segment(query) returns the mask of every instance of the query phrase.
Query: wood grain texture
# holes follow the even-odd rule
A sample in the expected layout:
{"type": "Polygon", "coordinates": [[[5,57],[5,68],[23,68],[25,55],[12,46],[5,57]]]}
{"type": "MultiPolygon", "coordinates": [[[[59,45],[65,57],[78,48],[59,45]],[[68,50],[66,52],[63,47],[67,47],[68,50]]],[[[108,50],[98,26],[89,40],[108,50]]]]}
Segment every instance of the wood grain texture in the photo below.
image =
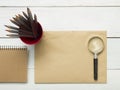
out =
{"type": "Polygon", "coordinates": [[[11,0],[13,1],[9,0],[0,0],[0,6],[28,6],[28,0],[19,0],[15,1],[17,0],[11,0]]]}
{"type": "MultiPolygon", "coordinates": [[[[81,90],[110,90],[119,90],[120,88],[119,83],[120,83],[119,79],[120,73],[120,45],[120,29],[119,25],[120,21],[120,0],[51,0],[4,0],[0,0],[0,28],[0,37],[6,36],[5,35],[5,29],[4,25],[7,24],[11,24],[9,21],[10,18],[19,13],[23,10],[24,11],[26,11],[26,7],[29,6],[33,12],[37,14],[39,20],[38,20],[42,25],[44,30],[83,30],[87,29],[96,30],[108,30],[108,36],[107,34],[108,40],[108,68],[108,83],[106,84],[44,84],[38,85],[40,84],[34,84],[34,46],[28,46],[30,51],[29,63],[28,70],[28,83],[24,84],[15,83],[9,84],[11,83],[1,83],[0,85],[0,89],[3,90],[31,90],[40,90],[38,89],[47,90],[81,90]],[[111,38],[114,37],[116,38],[111,38]]],[[[24,44],[19,40],[14,41],[19,44],[24,44]]],[[[14,40],[9,40],[12,41],[14,40]]]]}
{"type": "Polygon", "coordinates": [[[53,1],[49,0],[16,0],[18,1],[14,0],[10,1],[12,0],[0,0],[0,6],[73,6],[71,7],[76,6],[106,6],[104,7],[109,6],[120,6],[120,0],[51,0],[53,1]]]}
{"type": "Polygon", "coordinates": [[[32,6],[120,6],[120,1],[118,0],[51,0],[53,1],[47,0],[36,0],[34,3],[34,0],[29,0],[29,5],[32,6]]]}

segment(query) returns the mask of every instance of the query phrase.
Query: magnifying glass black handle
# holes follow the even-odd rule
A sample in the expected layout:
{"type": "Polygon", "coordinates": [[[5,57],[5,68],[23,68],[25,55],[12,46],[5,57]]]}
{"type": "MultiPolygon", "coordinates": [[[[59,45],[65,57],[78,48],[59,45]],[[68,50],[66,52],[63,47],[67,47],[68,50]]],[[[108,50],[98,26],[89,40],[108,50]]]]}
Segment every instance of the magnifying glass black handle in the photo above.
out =
{"type": "Polygon", "coordinates": [[[98,58],[94,58],[94,80],[98,80],[98,58]]]}

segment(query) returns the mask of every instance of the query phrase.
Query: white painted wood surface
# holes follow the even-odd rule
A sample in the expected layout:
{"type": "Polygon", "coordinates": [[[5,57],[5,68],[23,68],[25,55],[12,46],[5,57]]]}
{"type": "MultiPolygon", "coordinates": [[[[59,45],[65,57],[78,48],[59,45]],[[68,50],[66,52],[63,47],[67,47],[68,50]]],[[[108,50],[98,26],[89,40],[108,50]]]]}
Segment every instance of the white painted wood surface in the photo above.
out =
{"type": "MultiPolygon", "coordinates": [[[[30,54],[28,68],[28,82],[26,83],[0,83],[0,90],[41,90],[81,90],[110,90],[119,90],[120,88],[119,84],[120,82],[119,78],[120,76],[120,25],[120,0],[51,0],[4,0],[0,0],[0,31],[0,37],[5,37],[6,34],[4,25],[7,24],[11,24],[8,20],[16,14],[21,13],[21,11],[26,11],[26,7],[28,6],[31,8],[32,12],[37,14],[39,22],[40,22],[43,27],[44,30],[54,30],[52,31],[61,30],[90,30],[107,30],[108,32],[107,36],[108,38],[107,50],[108,54],[107,53],[108,60],[107,58],[108,63],[107,68],[108,76],[107,74],[108,79],[107,84],[35,84],[34,81],[34,46],[28,46],[30,54]]],[[[15,40],[8,39],[4,39],[0,38],[0,44],[11,45],[25,45],[18,39],[13,39],[15,40]],[[8,42],[10,43],[5,43],[8,42]]]]}
{"type": "Polygon", "coordinates": [[[11,0],[13,1],[9,0],[0,0],[0,6],[120,6],[120,0],[19,0],[15,1],[17,0],[11,0]]]}
{"type": "Polygon", "coordinates": [[[120,6],[120,1],[118,0],[51,0],[53,1],[49,0],[34,0],[36,1],[32,0],[27,0],[29,1],[29,5],[32,6],[120,6]]]}

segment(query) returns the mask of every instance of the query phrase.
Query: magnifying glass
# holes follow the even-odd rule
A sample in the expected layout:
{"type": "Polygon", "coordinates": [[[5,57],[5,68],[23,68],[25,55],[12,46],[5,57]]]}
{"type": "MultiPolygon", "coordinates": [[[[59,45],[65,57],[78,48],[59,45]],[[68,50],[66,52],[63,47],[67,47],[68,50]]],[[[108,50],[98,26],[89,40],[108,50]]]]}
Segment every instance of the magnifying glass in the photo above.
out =
{"type": "Polygon", "coordinates": [[[94,60],[93,58],[94,62],[94,80],[98,80],[98,56],[104,49],[104,43],[102,39],[100,37],[96,36],[91,38],[90,39],[88,43],[88,49],[94,56],[94,60]]]}

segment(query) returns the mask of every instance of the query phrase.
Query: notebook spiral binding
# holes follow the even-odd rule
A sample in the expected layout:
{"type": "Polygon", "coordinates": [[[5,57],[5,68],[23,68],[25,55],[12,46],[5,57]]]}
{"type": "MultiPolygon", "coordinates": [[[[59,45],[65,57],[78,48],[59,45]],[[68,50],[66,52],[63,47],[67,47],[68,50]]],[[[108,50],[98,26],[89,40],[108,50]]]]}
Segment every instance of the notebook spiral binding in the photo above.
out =
{"type": "Polygon", "coordinates": [[[5,45],[1,45],[0,48],[0,50],[27,50],[27,46],[13,46],[5,45]]]}

